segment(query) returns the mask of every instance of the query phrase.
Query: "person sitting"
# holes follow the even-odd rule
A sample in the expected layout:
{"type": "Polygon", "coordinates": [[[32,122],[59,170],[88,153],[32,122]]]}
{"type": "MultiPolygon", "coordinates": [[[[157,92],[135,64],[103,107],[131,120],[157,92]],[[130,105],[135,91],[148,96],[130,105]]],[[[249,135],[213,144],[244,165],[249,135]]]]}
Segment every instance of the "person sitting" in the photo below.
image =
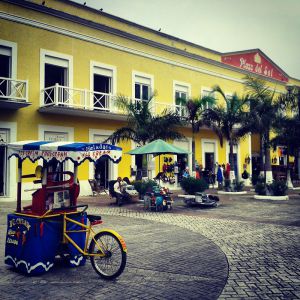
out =
{"type": "Polygon", "coordinates": [[[186,167],[184,172],[182,176],[185,178],[186,178],[190,177],[189,170],[189,169],[190,168],[186,167]]]}
{"type": "Polygon", "coordinates": [[[114,185],[114,192],[116,193],[117,203],[120,207],[122,205],[123,195],[125,185],[126,187],[126,182],[121,179],[123,178],[119,177],[118,176],[116,183],[114,185]]]}

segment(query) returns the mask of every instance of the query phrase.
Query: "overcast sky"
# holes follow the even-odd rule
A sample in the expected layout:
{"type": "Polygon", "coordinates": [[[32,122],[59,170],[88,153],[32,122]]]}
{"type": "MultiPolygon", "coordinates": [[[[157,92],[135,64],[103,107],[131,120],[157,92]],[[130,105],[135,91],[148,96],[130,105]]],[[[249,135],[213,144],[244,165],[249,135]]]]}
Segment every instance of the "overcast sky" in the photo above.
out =
{"type": "Polygon", "coordinates": [[[221,52],[227,52],[250,49],[259,48],[290,76],[300,79],[300,0],[76,0],[76,2],[82,3],[86,2],[88,6],[96,8],[125,19],[156,30],[160,28],[163,32],[200,45],[221,52]]]}

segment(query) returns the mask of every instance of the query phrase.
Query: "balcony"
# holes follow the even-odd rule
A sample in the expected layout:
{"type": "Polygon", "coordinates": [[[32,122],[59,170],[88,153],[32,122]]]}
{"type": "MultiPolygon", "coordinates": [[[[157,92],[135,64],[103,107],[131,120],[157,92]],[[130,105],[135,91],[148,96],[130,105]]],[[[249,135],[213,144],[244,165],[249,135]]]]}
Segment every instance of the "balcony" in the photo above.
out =
{"type": "MultiPolygon", "coordinates": [[[[97,118],[102,119],[126,120],[126,113],[116,106],[116,98],[113,94],[91,91],[84,89],[72,88],[56,84],[55,86],[47,87],[41,91],[42,103],[41,107],[39,108],[39,112],[58,114],[97,118]]],[[[181,106],[157,102],[152,101],[150,108],[153,114],[156,115],[160,114],[166,109],[179,113],[183,117],[185,113],[184,108],[181,106]]],[[[143,101],[143,100],[134,99],[136,102],[143,101]]]]}
{"type": "Polygon", "coordinates": [[[31,104],[28,100],[28,81],[24,80],[17,80],[9,78],[0,77],[0,108],[16,110],[31,105],[31,104]]]}

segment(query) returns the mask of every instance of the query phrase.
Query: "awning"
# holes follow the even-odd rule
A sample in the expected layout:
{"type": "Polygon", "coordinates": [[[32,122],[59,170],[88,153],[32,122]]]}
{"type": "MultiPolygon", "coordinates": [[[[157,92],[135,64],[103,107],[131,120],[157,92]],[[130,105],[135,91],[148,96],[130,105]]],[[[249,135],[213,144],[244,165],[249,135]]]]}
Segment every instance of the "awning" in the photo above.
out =
{"type": "Polygon", "coordinates": [[[80,164],[87,159],[92,162],[96,162],[99,158],[106,157],[116,163],[117,163],[121,160],[122,152],[122,148],[110,144],[94,143],[66,142],[35,141],[20,141],[18,142],[8,144],[8,154],[9,158],[15,156],[19,158],[23,161],[27,158],[34,162],[40,159],[42,159],[47,162],[51,161],[53,159],[63,162],[67,160],[71,160],[75,163],[80,164]]]}

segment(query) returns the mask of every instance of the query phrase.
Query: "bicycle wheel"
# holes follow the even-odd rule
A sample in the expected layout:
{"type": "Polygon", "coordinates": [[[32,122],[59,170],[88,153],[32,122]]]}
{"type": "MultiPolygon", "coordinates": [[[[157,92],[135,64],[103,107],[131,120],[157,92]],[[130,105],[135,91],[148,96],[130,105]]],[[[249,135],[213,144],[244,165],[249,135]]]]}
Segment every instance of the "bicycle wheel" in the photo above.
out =
{"type": "Polygon", "coordinates": [[[111,232],[107,231],[102,231],[97,233],[94,238],[98,242],[96,243],[92,238],[89,248],[89,253],[105,253],[105,257],[91,256],[90,258],[92,266],[99,276],[105,279],[113,279],[119,276],[123,271],[125,267],[127,255],[124,246],[125,244],[122,239],[123,247],[120,240],[117,235],[111,232]],[[101,249],[98,249],[100,245],[101,249]]]}

